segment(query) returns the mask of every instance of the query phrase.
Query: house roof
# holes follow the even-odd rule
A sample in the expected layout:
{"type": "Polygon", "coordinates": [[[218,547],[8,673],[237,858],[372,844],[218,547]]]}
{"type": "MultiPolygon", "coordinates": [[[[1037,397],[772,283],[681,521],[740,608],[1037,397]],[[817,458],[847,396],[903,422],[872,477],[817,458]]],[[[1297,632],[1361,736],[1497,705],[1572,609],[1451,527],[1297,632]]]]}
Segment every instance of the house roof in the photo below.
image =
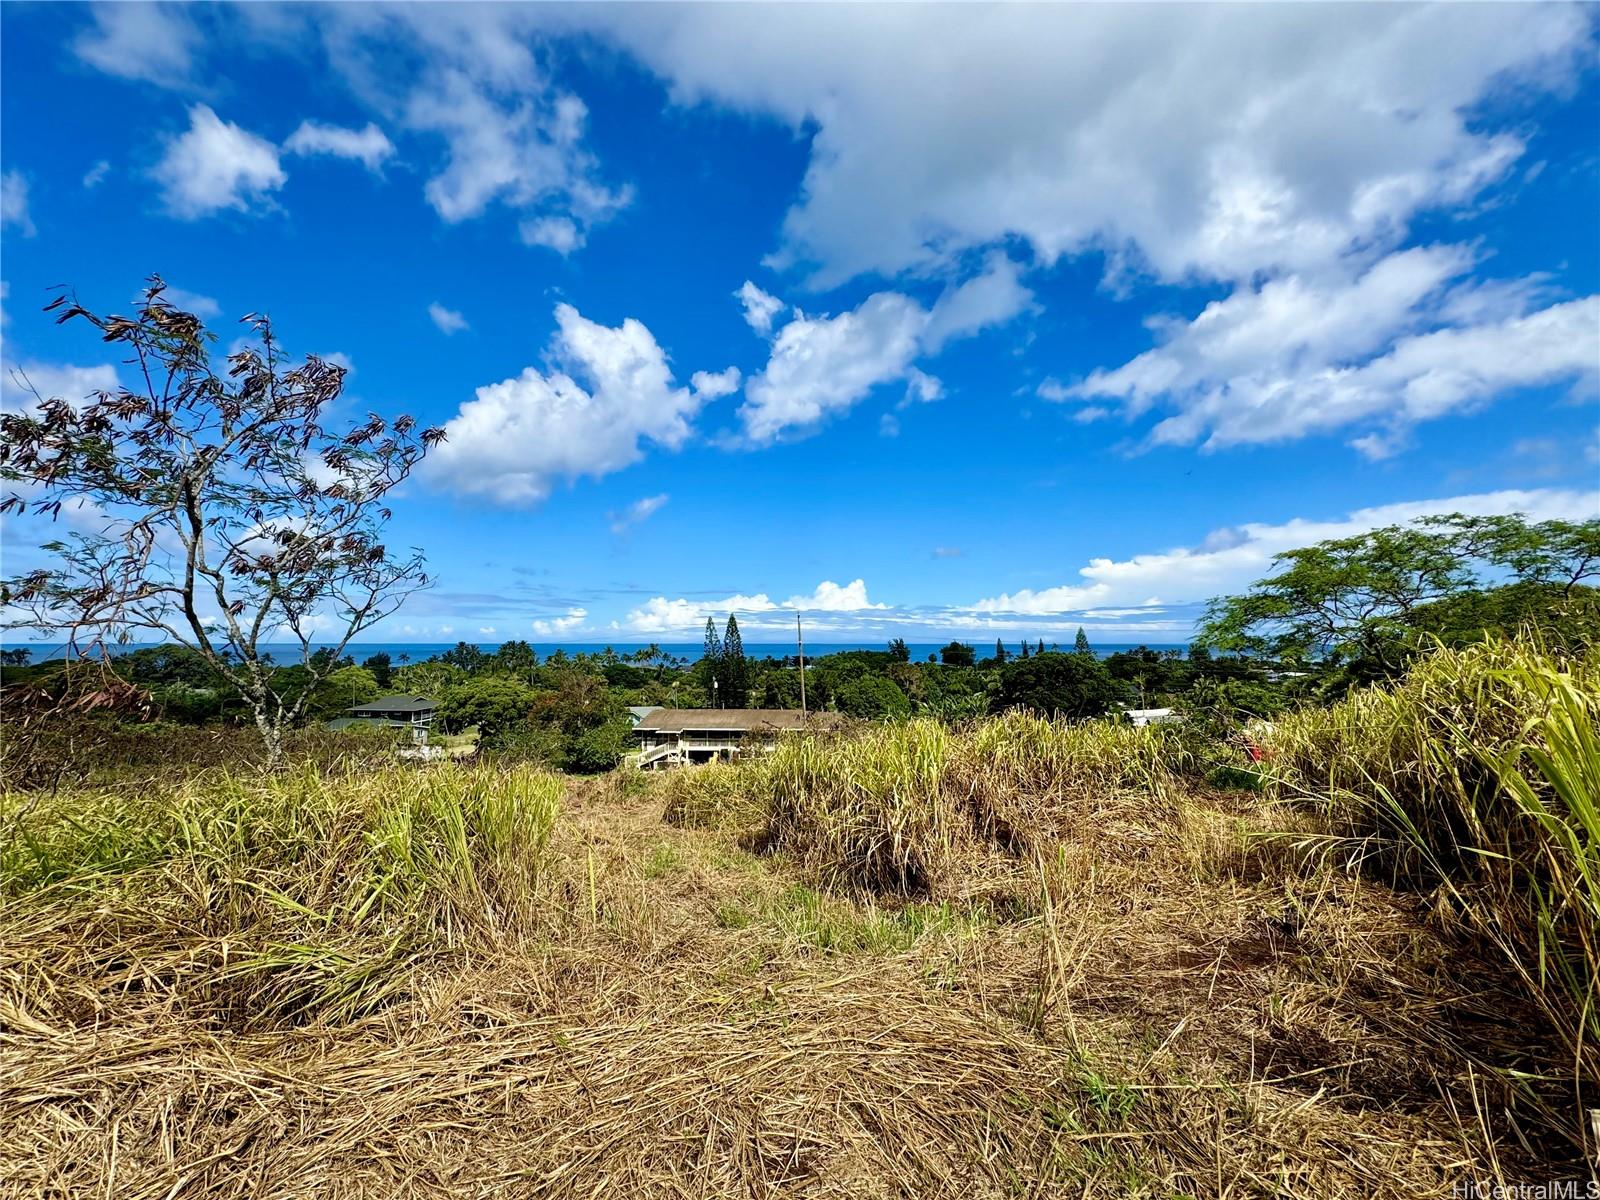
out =
{"type": "Polygon", "coordinates": [[[371,702],[351,707],[350,712],[357,715],[409,713],[436,709],[438,706],[435,700],[406,695],[383,696],[371,702]]]}
{"type": "Polygon", "coordinates": [[[758,731],[794,731],[809,727],[835,728],[844,722],[838,713],[811,713],[808,721],[806,714],[797,709],[678,709],[660,708],[641,718],[634,730],[640,733],[674,733],[690,731],[747,732],[758,731]]]}
{"type": "Polygon", "coordinates": [[[659,710],[660,706],[646,706],[628,706],[628,711],[634,718],[635,724],[650,714],[659,710]]]}

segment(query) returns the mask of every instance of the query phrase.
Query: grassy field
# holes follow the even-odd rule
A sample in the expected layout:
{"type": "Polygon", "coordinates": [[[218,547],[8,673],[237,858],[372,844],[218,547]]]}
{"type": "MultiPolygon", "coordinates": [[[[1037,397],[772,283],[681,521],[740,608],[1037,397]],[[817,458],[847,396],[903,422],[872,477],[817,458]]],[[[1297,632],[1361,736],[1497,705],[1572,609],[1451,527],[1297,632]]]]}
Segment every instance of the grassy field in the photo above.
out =
{"type": "Polygon", "coordinates": [[[1419,1197],[1472,1182],[1589,1178],[1586,1111],[1600,1104],[1595,1038],[1600,658],[1558,663],[1525,646],[1438,654],[1400,687],[1280,722],[1259,787],[1216,788],[1223,751],[1159,730],[1059,725],[1016,714],[958,729],[916,720],[832,741],[791,742],[762,765],[574,780],[493,763],[377,771],[306,767],[278,777],[211,770],[172,780],[6,794],[0,831],[0,1196],[356,1196],[1419,1197]]]}

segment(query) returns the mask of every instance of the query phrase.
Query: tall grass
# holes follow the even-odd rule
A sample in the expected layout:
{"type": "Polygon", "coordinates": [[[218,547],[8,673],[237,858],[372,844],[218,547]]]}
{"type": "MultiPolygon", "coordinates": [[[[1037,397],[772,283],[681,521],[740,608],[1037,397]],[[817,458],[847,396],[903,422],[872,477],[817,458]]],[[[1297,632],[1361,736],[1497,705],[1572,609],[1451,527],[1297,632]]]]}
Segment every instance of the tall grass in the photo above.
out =
{"type": "Polygon", "coordinates": [[[666,805],[665,816],[667,822],[689,828],[712,829],[734,828],[758,823],[765,817],[767,809],[767,775],[761,760],[746,760],[736,763],[717,762],[678,769],[669,774],[665,786],[666,805]]]}
{"type": "Polygon", "coordinates": [[[404,986],[407,966],[525,926],[535,914],[539,862],[559,806],[559,778],[521,768],[455,767],[326,776],[309,766],[280,776],[226,774],[182,781],[168,788],[64,791],[0,796],[0,942],[18,956],[0,989],[22,1007],[60,1008],[70,990],[90,1004],[128,981],[122,975],[136,962],[140,992],[175,1002],[201,1001],[247,1023],[367,1011],[404,986]],[[81,957],[70,975],[54,970],[50,938],[71,939],[81,957]]]}
{"type": "Polygon", "coordinates": [[[1600,1104],[1600,649],[1560,661],[1530,642],[1491,641],[1461,650],[1440,649],[1416,665],[1398,686],[1365,690],[1326,710],[1309,710],[1281,720],[1271,736],[1276,791],[1322,811],[1366,870],[1380,872],[1390,883],[1437,892],[1470,935],[1498,956],[1557,1035],[1561,1057],[1541,1064],[1547,1075],[1566,1079],[1577,1102],[1560,1122],[1567,1135],[1593,1153],[1593,1134],[1582,1110],[1600,1104]]]}
{"type": "Polygon", "coordinates": [[[1041,852],[1066,829],[1137,796],[1147,812],[1169,809],[1164,786],[1183,755],[1158,731],[1094,722],[1072,725],[1016,711],[957,731],[936,720],[920,719],[877,726],[851,738],[831,741],[799,740],[783,745],[764,765],[772,841],[821,867],[834,881],[876,892],[907,893],[934,890],[972,854],[999,850],[1017,856],[1041,852]]]}

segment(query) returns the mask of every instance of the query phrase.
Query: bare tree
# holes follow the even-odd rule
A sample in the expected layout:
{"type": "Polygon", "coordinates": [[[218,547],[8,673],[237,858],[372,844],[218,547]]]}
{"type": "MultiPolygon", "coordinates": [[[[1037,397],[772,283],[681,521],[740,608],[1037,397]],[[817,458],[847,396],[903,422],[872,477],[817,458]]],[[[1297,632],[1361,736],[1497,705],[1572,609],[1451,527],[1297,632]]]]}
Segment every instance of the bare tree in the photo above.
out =
{"type": "Polygon", "coordinates": [[[338,436],[319,423],[344,386],[345,368],[315,356],[293,363],[278,343],[266,316],[245,316],[255,344],[228,354],[225,374],[212,369],[215,338],[197,317],[167,303],[161,278],[153,277],[132,317],[96,315],[64,294],[47,306],[63,322],[86,320],[123,351],[135,387],[98,392],[78,402],[38,395],[28,410],[0,415],[0,479],[9,484],[0,512],[72,513],[79,528],[46,545],[57,564],[0,583],[11,626],[66,636],[72,657],[94,656],[144,630],[192,647],[247,704],[274,767],[283,760],[283,732],[301,717],[311,692],[336,662],[353,636],[395,611],[409,594],[428,584],[420,551],[392,555],[381,540],[388,494],[407,477],[444,432],[374,415],[338,436]],[[282,671],[263,649],[270,640],[295,641],[304,671],[282,671]],[[333,652],[312,652],[319,639],[333,652]]]}

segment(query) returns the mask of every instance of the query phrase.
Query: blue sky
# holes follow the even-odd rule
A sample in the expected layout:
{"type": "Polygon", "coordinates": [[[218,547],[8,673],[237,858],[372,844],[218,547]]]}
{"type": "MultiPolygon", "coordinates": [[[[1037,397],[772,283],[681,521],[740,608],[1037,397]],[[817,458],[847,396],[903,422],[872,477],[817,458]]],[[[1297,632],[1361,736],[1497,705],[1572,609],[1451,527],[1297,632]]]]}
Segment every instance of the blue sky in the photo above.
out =
{"type": "MultiPolygon", "coordinates": [[[[1205,598],[1261,576],[1275,553],[1319,538],[1440,510],[1599,515],[1596,388],[1600,365],[1600,99],[1593,9],[1563,6],[973,7],[39,5],[6,3],[3,20],[4,403],[28,403],[12,373],[72,399],[117,377],[98,342],[39,313],[52,284],[69,282],[92,308],[126,308],[145,275],[158,271],[229,339],[244,312],[266,310],[289,345],[348,363],[347,412],[411,413],[451,434],[395,505],[393,541],[424,547],[439,584],[367,636],[372,640],[680,640],[733,609],[751,641],[782,639],[800,609],[817,639],[1059,636],[1082,625],[1103,641],[1181,641],[1205,598]]],[[[32,517],[5,526],[6,574],[35,560],[46,530],[32,517]]]]}

